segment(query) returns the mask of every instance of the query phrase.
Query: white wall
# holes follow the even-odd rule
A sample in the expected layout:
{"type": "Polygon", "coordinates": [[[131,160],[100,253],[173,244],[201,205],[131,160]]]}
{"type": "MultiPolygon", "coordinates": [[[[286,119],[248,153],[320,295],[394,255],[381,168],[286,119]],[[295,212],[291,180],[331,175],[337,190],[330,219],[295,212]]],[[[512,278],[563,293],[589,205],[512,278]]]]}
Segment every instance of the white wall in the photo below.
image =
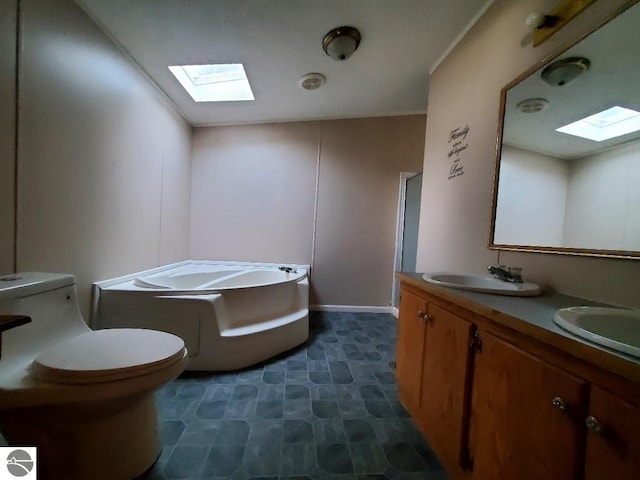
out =
{"type": "Polygon", "coordinates": [[[311,263],[313,270],[311,304],[389,307],[391,297],[399,172],[419,170],[422,159],[425,116],[413,116],[223,127],[199,128],[194,131],[191,253],[194,258],[249,260],[283,263],[311,263]]]}
{"type": "Polygon", "coordinates": [[[623,1],[596,2],[538,48],[532,47],[522,19],[541,6],[538,0],[496,0],[487,12],[432,74],[430,79],[428,117],[425,142],[424,175],[419,242],[418,271],[449,270],[482,273],[489,264],[501,263],[524,267],[524,277],[565,293],[622,305],[640,307],[640,262],[609,259],[494,251],[487,249],[491,211],[495,152],[501,88],[514,78],[564,44],[575,38],[623,1]],[[448,181],[452,161],[448,158],[450,130],[467,124],[470,128],[467,149],[461,155],[465,174],[448,181]]]}
{"type": "Polygon", "coordinates": [[[640,177],[640,142],[634,142],[609,151],[575,160],[570,163],[569,185],[567,201],[567,220],[565,224],[564,237],[565,245],[573,247],[585,247],[584,238],[589,239],[589,245],[593,248],[616,250],[640,250],[640,189],[637,184],[640,177]]]}
{"type": "Polygon", "coordinates": [[[22,5],[23,24],[20,75],[20,89],[17,266],[19,271],[58,271],[76,274],[83,312],[87,315],[92,282],[188,258],[190,215],[189,211],[191,128],[149,82],[71,0],[23,0],[22,5]]]}
{"type": "Polygon", "coordinates": [[[501,153],[500,176],[498,187],[498,198],[494,240],[495,244],[550,246],[562,246],[569,173],[569,166],[565,160],[504,145],[501,153]]]}

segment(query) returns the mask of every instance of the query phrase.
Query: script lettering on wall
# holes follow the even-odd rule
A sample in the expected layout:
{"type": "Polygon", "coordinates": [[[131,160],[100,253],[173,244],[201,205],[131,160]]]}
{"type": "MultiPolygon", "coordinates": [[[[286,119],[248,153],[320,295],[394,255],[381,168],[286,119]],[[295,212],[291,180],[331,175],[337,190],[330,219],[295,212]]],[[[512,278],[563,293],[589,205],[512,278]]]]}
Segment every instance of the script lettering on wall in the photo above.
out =
{"type": "Polygon", "coordinates": [[[449,172],[448,179],[452,179],[460,176],[464,174],[464,169],[461,160],[461,155],[468,147],[467,137],[470,131],[470,127],[467,123],[464,127],[459,126],[456,128],[450,131],[448,141],[449,146],[448,157],[452,163],[449,172]]]}

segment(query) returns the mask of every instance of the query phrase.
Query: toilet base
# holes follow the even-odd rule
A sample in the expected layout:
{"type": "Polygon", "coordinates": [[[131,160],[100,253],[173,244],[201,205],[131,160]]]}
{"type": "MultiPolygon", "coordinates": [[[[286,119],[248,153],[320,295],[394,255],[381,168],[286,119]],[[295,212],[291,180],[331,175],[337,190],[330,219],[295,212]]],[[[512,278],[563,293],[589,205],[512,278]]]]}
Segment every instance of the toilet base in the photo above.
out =
{"type": "Polygon", "coordinates": [[[38,477],[57,479],[128,480],[139,476],[151,467],[158,457],[161,450],[157,427],[157,412],[152,391],[135,396],[108,402],[27,408],[0,411],[0,429],[11,446],[38,446],[38,477]]]}

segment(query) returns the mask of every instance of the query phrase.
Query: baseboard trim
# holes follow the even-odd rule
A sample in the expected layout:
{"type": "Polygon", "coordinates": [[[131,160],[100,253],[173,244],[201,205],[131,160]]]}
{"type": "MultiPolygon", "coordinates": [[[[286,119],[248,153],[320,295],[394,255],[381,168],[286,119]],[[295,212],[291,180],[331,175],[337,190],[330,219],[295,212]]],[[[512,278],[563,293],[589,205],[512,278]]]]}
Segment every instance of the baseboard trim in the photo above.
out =
{"type": "Polygon", "coordinates": [[[393,313],[393,307],[389,306],[388,307],[376,306],[365,306],[343,305],[310,305],[309,309],[313,311],[342,312],[365,313],[393,313]]]}

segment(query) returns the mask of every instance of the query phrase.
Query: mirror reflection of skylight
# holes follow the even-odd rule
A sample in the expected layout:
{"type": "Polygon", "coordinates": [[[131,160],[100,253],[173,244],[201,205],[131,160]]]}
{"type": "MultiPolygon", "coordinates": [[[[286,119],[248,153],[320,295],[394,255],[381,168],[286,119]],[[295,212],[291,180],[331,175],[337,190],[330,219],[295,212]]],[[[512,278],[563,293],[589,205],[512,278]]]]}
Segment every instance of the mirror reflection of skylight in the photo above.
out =
{"type": "Polygon", "coordinates": [[[244,101],[255,100],[252,91],[242,64],[215,64],[211,65],[196,65],[168,66],[169,69],[193,99],[197,102],[244,101]]]}
{"type": "Polygon", "coordinates": [[[559,128],[556,131],[600,142],[640,130],[640,112],[619,106],[615,106],[608,109],[577,121],[559,128]]]}

